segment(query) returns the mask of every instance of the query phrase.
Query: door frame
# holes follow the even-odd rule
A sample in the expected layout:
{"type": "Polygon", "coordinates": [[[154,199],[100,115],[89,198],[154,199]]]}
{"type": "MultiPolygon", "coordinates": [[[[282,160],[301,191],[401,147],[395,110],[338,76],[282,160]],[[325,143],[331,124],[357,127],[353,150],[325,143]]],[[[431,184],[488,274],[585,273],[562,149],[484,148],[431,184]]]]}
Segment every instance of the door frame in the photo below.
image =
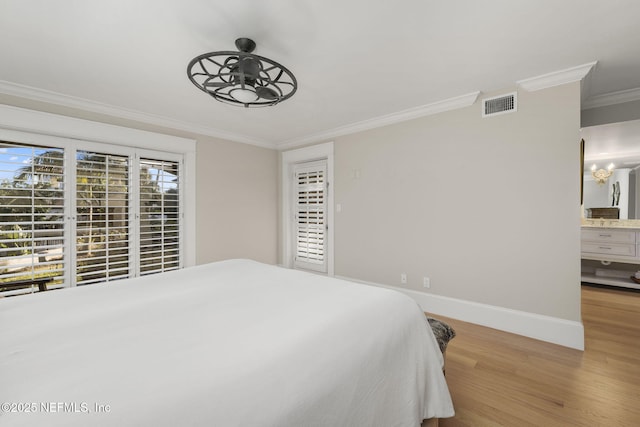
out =
{"type": "Polygon", "coordinates": [[[293,150],[282,152],[281,163],[281,210],[280,214],[281,220],[281,265],[288,268],[293,268],[293,208],[291,198],[293,187],[292,182],[294,165],[319,160],[327,160],[327,181],[328,185],[327,196],[326,219],[328,228],[326,232],[327,244],[327,276],[334,276],[334,187],[333,183],[334,159],[334,142],[325,143],[293,150]]]}

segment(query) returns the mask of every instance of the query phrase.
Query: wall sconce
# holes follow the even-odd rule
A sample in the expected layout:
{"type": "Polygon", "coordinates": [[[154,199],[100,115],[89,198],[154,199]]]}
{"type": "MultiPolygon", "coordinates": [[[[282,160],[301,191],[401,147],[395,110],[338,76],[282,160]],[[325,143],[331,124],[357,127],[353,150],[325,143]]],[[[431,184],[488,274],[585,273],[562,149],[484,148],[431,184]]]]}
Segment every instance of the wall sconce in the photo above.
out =
{"type": "Polygon", "coordinates": [[[612,162],[607,168],[607,170],[601,169],[597,169],[595,164],[592,165],[591,170],[592,175],[594,179],[597,183],[601,185],[606,183],[608,179],[613,173],[615,165],[612,162]]]}

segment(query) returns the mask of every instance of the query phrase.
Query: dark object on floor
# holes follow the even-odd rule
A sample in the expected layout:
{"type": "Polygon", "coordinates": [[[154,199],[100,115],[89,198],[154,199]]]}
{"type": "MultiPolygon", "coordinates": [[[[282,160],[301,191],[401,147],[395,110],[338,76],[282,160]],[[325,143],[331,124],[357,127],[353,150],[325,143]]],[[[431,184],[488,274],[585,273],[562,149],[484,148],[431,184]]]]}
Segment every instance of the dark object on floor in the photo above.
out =
{"type": "Polygon", "coordinates": [[[21,280],[9,282],[4,282],[0,283],[0,292],[13,290],[30,288],[33,286],[38,286],[39,291],[47,291],[47,283],[53,280],[49,277],[45,277],[43,278],[36,278],[25,280],[21,280]]]}
{"type": "Polygon", "coordinates": [[[444,354],[446,350],[448,342],[456,336],[455,331],[452,327],[445,323],[439,320],[433,318],[427,317],[427,319],[432,329],[441,351],[444,354]]]}

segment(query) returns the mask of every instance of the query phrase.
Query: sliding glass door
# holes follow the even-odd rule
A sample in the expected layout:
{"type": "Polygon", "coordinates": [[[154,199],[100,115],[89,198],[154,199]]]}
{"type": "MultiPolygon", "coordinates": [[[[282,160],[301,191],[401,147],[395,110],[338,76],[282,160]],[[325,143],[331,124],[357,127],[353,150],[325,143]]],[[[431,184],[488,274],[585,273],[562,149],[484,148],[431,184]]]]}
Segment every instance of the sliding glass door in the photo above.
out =
{"type": "Polygon", "coordinates": [[[139,248],[140,260],[139,267],[140,275],[144,275],[176,269],[180,267],[180,242],[181,238],[180,227],[180,192],[179,163],[174,161],[162,161],[144,158],[140,160],[139,209],[139,248]]]}
{"type": "Polygon", "coordinates": [[[46,281],[52,286],[60,286],[63,282],[68,259],[65,252],[65,172],[64,149],[29,146],[0,142],[0,293],[17,293],[39,289],[37,284],[44,286],[46,281]]]}
{"type": "Polygon", "coordinates": [[[84,285],[182,268],[182,236],[181,155],[90,143],[74,142],[58,147],[33,146],[0,141],[0,296],[51,289],[56,287],[84,285]]]}
{"type": "Polygon", "coordinates": [[[75,224],[76,284],[81,285],[130,276],[130,195],[130,169],[128,156],[82,151],[76,151],[76,217],[75,224]]]}

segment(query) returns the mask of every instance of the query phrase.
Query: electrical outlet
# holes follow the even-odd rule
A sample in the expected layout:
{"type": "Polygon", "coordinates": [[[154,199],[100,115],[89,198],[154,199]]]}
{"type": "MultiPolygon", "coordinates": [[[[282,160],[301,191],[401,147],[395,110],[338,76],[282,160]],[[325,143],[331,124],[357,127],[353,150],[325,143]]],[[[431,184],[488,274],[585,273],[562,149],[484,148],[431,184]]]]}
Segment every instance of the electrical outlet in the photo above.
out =
{"type": "Polygon", "coordinates": [[[401,277],[400,278],[401,284],[407,284],[407,277],[406,273],[401,273],[401,277]]]}
{"type": "Polygon", "coordinates": [[[425,276],[424,278],[423,276],[423,287],[426,288],[430,288],[430,278],[425,276]]]}

